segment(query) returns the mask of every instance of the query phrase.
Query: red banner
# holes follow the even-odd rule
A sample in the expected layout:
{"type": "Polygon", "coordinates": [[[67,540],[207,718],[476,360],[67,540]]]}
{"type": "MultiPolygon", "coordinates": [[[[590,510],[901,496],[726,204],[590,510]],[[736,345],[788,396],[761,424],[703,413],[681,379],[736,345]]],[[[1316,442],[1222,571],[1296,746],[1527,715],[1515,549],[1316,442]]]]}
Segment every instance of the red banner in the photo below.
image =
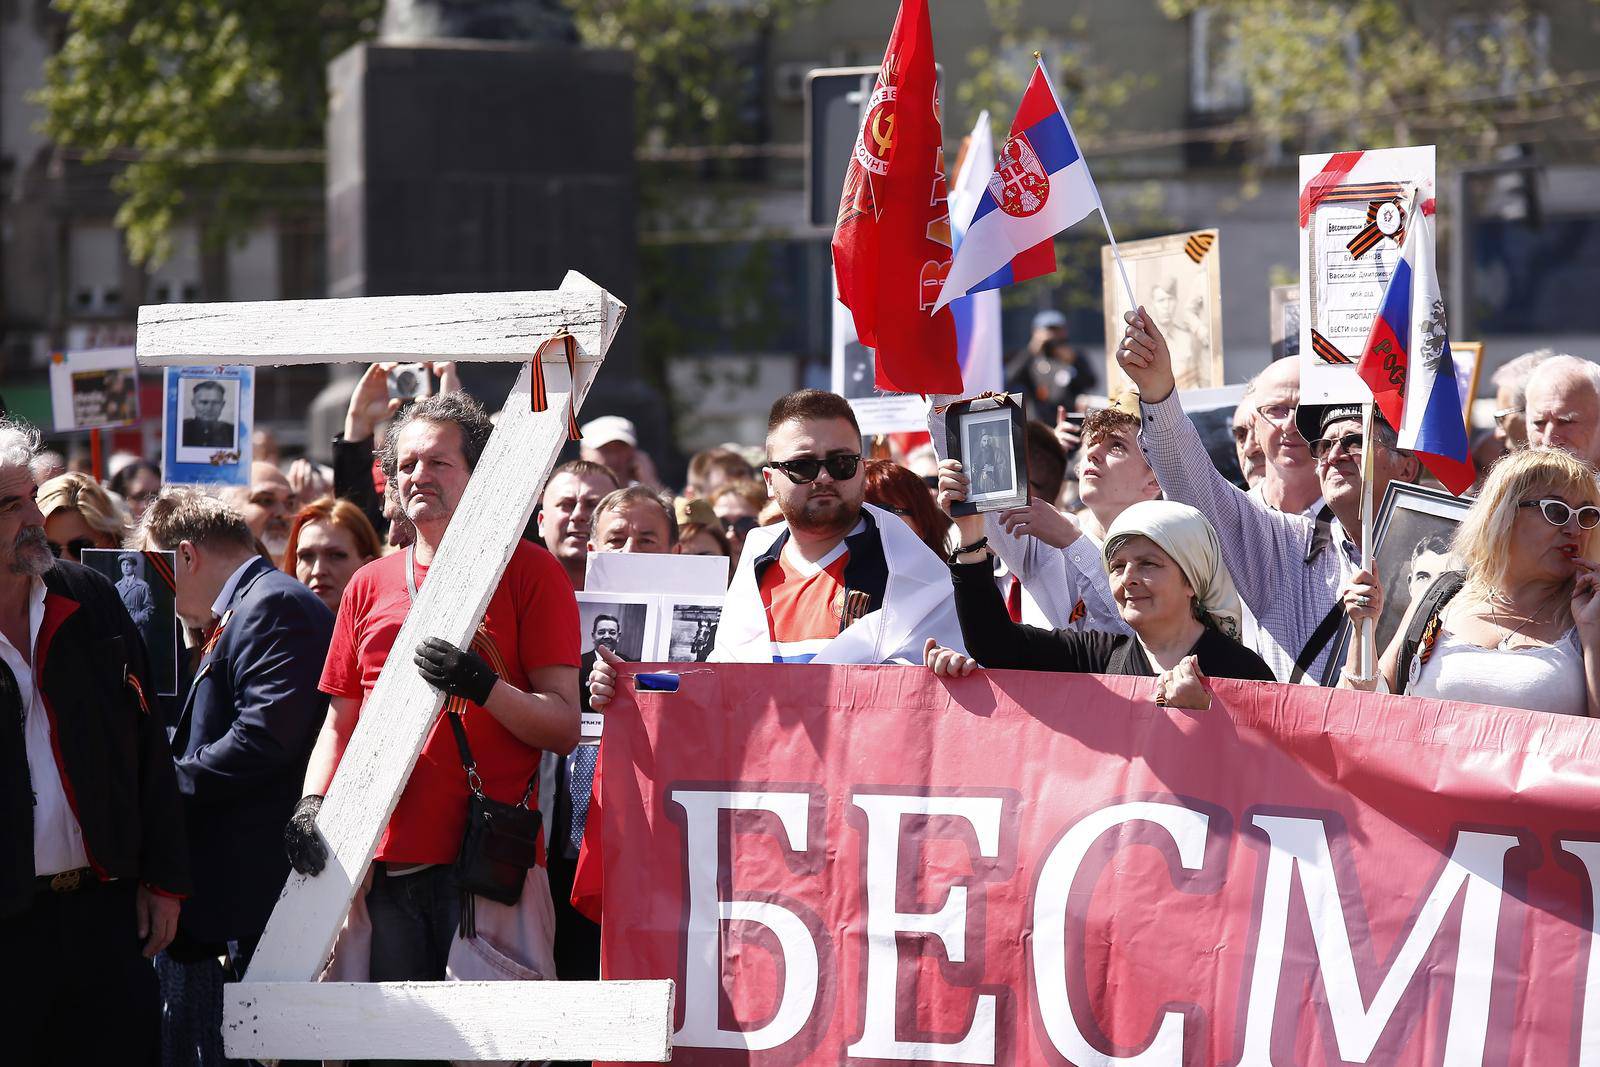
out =
{"type": "Polygon", "coordinates": [[[1320,689],[1223,681],[1205,714],[1154,707],[1149,680],[992,671],[947,683],[918,667],[723,666],[684,673],[680,692],[624,694],[608,711],[602,757],[605,874],[603,970],[607,978],[676,978],[675,1064],[834,1064],[869,1061],[1000,1064],[1575,1064],[1600,1058],[1600,955],[1595,945],[1594,885],[1600,881],[1600,726],[1588,720],[1320,689]]]}

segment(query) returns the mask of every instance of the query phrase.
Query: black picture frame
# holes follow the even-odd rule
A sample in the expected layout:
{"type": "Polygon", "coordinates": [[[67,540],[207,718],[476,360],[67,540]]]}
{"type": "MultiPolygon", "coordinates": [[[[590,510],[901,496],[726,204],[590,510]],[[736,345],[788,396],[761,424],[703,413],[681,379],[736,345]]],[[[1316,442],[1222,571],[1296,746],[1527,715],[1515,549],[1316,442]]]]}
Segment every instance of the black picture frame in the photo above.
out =
{"type": "Polygon", "coordinates": [[[144,643],[157,696],[176,696],[178,692],[180,644],[176,600],[176,552],[111,549],[84,549],[80,556],[80,563],[111,581],[144,643]]]}
{"type": "Polygon", "coordinates": [[[958,516],[1004,510],[1024,505],[1029,499],[1025,422],[1020,394],[1001,394],[970,399],[951,404],[945,413],[949,458],[960,461],[971,482],[967,499],[952,506],[952,514],[958,516]]]}
{"type": "MultiPolygon", "coordinates": [[[[1456,497],[1446,491],[1408,483],[1390,483],[1374,523],[1374,563],[1384,590],[1384,609],[1379,618],[1376,635],[1377,654],[1381,657],[1394,637],[1412,601],[1411,577],[1419,557],[1419,549],[1425,549],[1429,555],[1447,557],[1434,562],[1419,590],[1434,578],[1438,569],[1459,569],[1459,562],[1448,559],[1448,546],[1457,526],[1470,507],[1473,499],[1456,497]]],[[[1337,631],[1323,682],[1330,685],[1345,664],[1354,630],[1347,616],[1337,631]]]]}

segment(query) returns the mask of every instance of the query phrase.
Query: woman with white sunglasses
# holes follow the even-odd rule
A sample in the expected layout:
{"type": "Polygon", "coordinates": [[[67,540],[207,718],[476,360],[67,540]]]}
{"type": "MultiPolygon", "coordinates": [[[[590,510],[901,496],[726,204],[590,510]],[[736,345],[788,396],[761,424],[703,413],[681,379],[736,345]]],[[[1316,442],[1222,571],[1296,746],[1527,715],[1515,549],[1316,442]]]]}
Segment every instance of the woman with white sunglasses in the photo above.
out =
{"type": "MultiPolygon", "coordinates": [[[[1600,524],[1599,490],[1592,469],[1565,451],[1538,449],[1511,453],[1496,464],[1456,532],[1452,552],[1464,561],[1463,571],[1447,572],[1413,602],[1399,631],[1382,657],[1378,676],[1370,681],[1355,679],[1354,649],[1340,685],[1571,715],[1600,715],[1600,572],[1589,557],[1593,533],[1600,524]]],[[[1341,592],[1346,611],[1353,620],[1377,619],[1382,607],[1382,589],[1374,582],[1352,580],[1341,592]]]]}

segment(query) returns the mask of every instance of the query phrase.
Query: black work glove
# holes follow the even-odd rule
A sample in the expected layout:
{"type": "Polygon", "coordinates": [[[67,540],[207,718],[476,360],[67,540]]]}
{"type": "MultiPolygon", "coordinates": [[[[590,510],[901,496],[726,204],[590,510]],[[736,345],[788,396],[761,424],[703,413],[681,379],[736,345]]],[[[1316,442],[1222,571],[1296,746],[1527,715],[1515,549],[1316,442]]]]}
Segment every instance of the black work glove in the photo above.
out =
{"type": "Polygon", "coordinates": [[[284,845],[292,868],[302,875],[315,876],[324,869],[328,856],[328,849],[315,824],[324,798],[320,795],[306,795],[298,802],[284,830],[284,845]]]}
{"type": "Polygon", "coordinates": [[[495,672],[477,655],[469,650],[463,650],[439,638],[427,638],[417,647],[414,662],[424,680],[434,687],[451,696],[460,697],[480,706],[485,706],[493,688],[499,679],[495,672]]]}

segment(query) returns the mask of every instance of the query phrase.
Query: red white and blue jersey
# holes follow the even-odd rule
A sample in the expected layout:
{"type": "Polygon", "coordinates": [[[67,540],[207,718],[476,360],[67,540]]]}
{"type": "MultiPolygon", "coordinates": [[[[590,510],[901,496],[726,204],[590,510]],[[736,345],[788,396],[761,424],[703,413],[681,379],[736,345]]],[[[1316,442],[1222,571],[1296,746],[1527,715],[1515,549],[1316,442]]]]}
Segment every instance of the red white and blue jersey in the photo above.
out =
{"type": "Polygon", "coordinates": [[[845,572],[849,559],[846,541],[815,562],[804,560],[788,540],[775,562],[767,567],[760,577],[759,587],[773,646],[773,661],[779,663],[806,663],[811,661],[825,645],[839,635],[846,593],[845,572]]]}

